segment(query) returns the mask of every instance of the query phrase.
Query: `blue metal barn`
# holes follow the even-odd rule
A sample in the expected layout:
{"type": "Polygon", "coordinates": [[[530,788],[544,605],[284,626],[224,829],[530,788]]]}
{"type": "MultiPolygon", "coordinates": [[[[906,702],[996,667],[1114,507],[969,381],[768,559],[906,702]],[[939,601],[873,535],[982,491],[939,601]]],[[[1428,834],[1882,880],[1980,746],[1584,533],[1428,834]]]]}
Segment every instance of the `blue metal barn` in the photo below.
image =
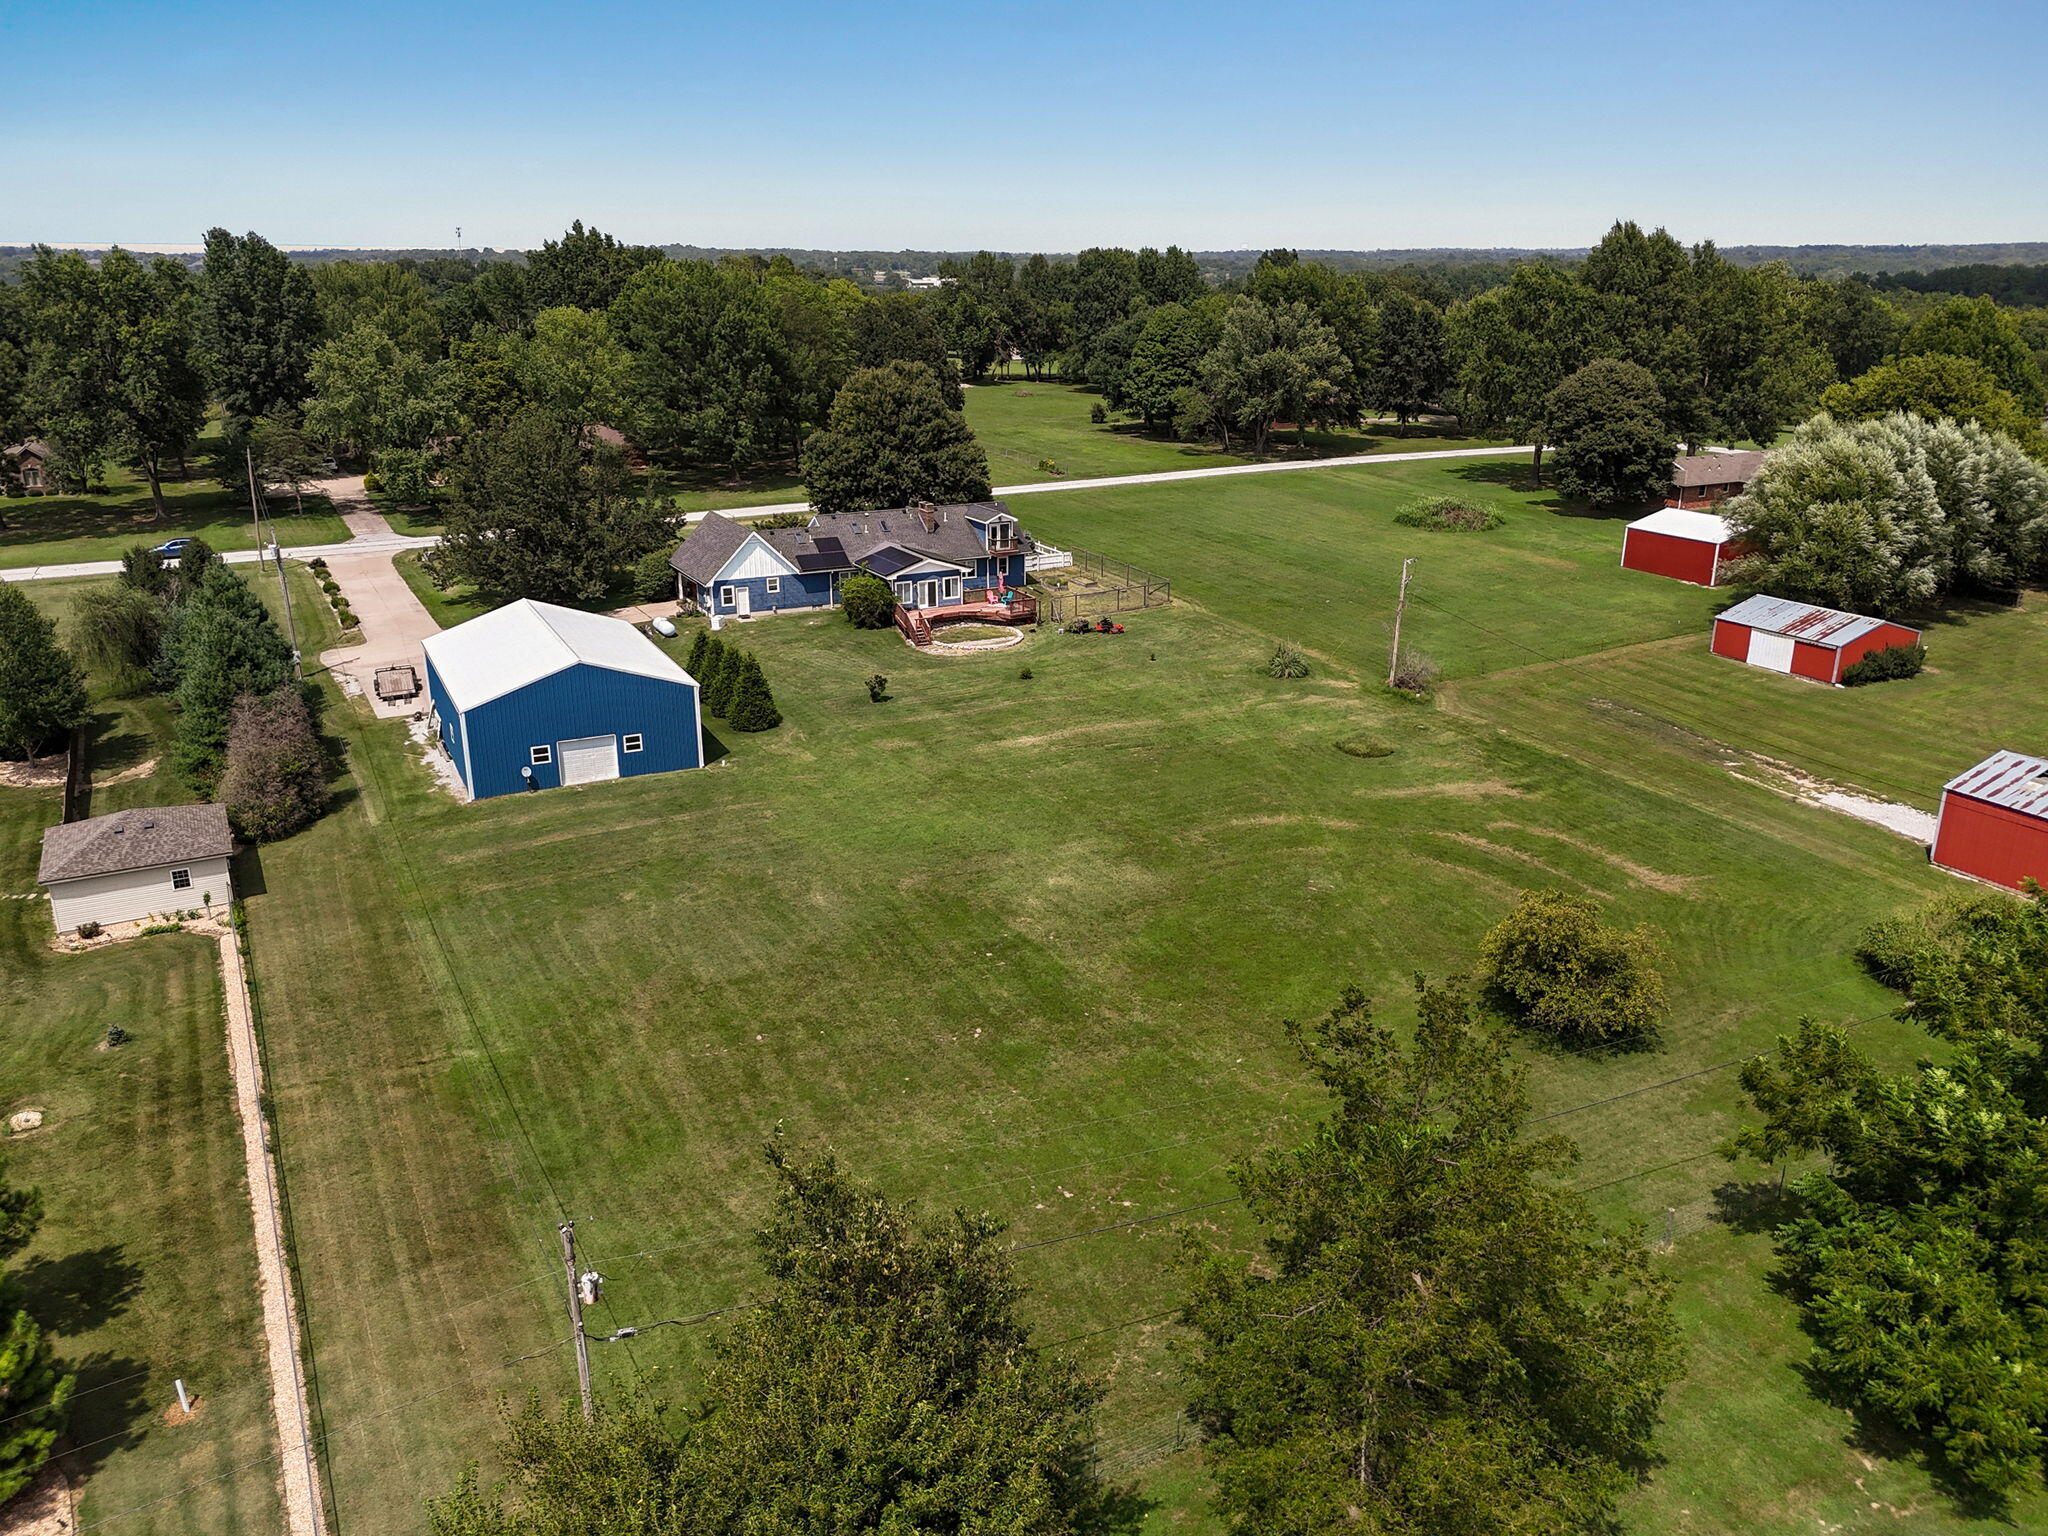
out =
{"type": "Polygon", "coordinates": [[[704,763],[698,684],[674,660],[626,621],[522,599],[425,640],[427,690],[441,742],[473,798],[699,767],[704,763]]]}

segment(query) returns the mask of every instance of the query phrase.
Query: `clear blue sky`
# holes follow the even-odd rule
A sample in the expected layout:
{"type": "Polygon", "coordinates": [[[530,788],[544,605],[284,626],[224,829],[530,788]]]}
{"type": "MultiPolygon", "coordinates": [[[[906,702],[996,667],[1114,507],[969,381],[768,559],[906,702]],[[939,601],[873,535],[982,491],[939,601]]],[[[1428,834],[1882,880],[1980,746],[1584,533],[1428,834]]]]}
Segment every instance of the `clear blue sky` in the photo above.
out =
{"type": "Polygon", "coordinates": [[[629,239],[746,247],[1074,249],[1093,242],[1218,248],[1584,245],[1620,216],[1727,243],[2048,240],[2048,2],[2033,0],[1546,3],[1434,0],[1221,4],[1206,0],[959,0],[946,4],[806,0],[587,4],[269,0],[0,0],[1,240],[192,242],[213,223],[295,244],[414,246],[530,246],[578,216],[629,239]]]}

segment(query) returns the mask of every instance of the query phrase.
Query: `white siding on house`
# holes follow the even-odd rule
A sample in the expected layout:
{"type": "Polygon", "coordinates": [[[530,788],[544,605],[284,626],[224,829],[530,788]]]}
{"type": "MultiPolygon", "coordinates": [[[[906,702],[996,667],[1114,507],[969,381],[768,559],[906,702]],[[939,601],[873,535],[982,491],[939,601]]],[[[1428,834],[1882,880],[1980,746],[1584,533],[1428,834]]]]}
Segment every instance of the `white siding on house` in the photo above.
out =
{"type": "Polygon", "coordinates": [[[87,921],[111,924],[200,907],[209,894],[215,907],[224,907],[233,899],[227,857],[210,857],[171,866],[56,881],[49,886],[54,928],[67,933],[87,921]],[[188,869],[192,878],[188,889],[173,886],[173,869],[188,869]]]}
{"type": "Polygon", "coordinates": [[[717,581],[727,581],[775,576],[792,576],[797,573],[794,566],[757,535],[750,535],[748,539],[734,554],[720,571],[717,581]]]}

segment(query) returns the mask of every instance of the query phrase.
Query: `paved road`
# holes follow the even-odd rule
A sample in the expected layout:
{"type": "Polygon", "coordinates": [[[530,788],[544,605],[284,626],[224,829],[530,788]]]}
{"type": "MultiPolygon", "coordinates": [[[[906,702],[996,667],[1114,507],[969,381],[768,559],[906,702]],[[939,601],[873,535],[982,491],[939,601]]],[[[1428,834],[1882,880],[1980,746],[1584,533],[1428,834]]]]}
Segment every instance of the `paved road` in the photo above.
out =
{"type": "MultiPolygon", "coordinates": [[[[1523,446],[1496,447],[1373,454],[1039,482],[993,488],[996,498],[1261,474],[1461,458],[1499,456],[1528,452],[1523,446]]],[[[401,551],[429,548],[439,542],[435,536],[408,536],[389,531],[369,532],[342,543],[286,547],[286,555],[297,559],[378,554],[387,556],[401,551]]],[[[122,568],[117,560],[0,569],[0,579],[22,581],[117,574],[122,568]]],[[[810,510],[808,502],[797,502],[713,509],[739,519],[810,510]]],[[[229,563],[253,563],[260,558],[258,551],[227,551],[222,558],[229,563]]],[[[684,523],[700,522],[708,510],[684,515],[684,523]]]]}

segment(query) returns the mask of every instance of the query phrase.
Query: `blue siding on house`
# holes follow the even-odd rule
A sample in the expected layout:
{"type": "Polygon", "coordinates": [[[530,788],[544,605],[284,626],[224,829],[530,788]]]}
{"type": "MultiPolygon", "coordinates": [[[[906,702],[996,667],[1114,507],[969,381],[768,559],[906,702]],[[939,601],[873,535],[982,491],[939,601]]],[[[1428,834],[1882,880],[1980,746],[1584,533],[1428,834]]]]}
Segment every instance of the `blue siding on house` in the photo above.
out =
{"type": "Polygon", "coordinates": [[[559,742],[609,734],[620,737],[619,766],[621,778],[702,767],[696,687],[580,663],[478,706],[457,720],[430,662],[428,669],[429,692],[454,735],[450,753],[476,799],[522,791],[528,783],[520,770],[532,765],[534,786],[551,789],[560,785],[559,742]],[[530,749],[540,744],[554,749],[549,764],[530,765],[530,749]],[[639,733],[646,743],[640,753],[625,752],[623,737],[639,733]],[[459,747],[466,735],[468,762],[459,747]]]}
{"type": "Polygon", "coordinates": [[[751,613],[830,606],[835,600],[829,575],[825,573],[806,573],[779,578],[779,592],[768,592],[768,578],[761,577],[715,583],[701,593],[700,604],[706,613],[732,614],[738,611],[737,601],[724,602],[725,590],[744,587],[749,591],[751,613]]]}

